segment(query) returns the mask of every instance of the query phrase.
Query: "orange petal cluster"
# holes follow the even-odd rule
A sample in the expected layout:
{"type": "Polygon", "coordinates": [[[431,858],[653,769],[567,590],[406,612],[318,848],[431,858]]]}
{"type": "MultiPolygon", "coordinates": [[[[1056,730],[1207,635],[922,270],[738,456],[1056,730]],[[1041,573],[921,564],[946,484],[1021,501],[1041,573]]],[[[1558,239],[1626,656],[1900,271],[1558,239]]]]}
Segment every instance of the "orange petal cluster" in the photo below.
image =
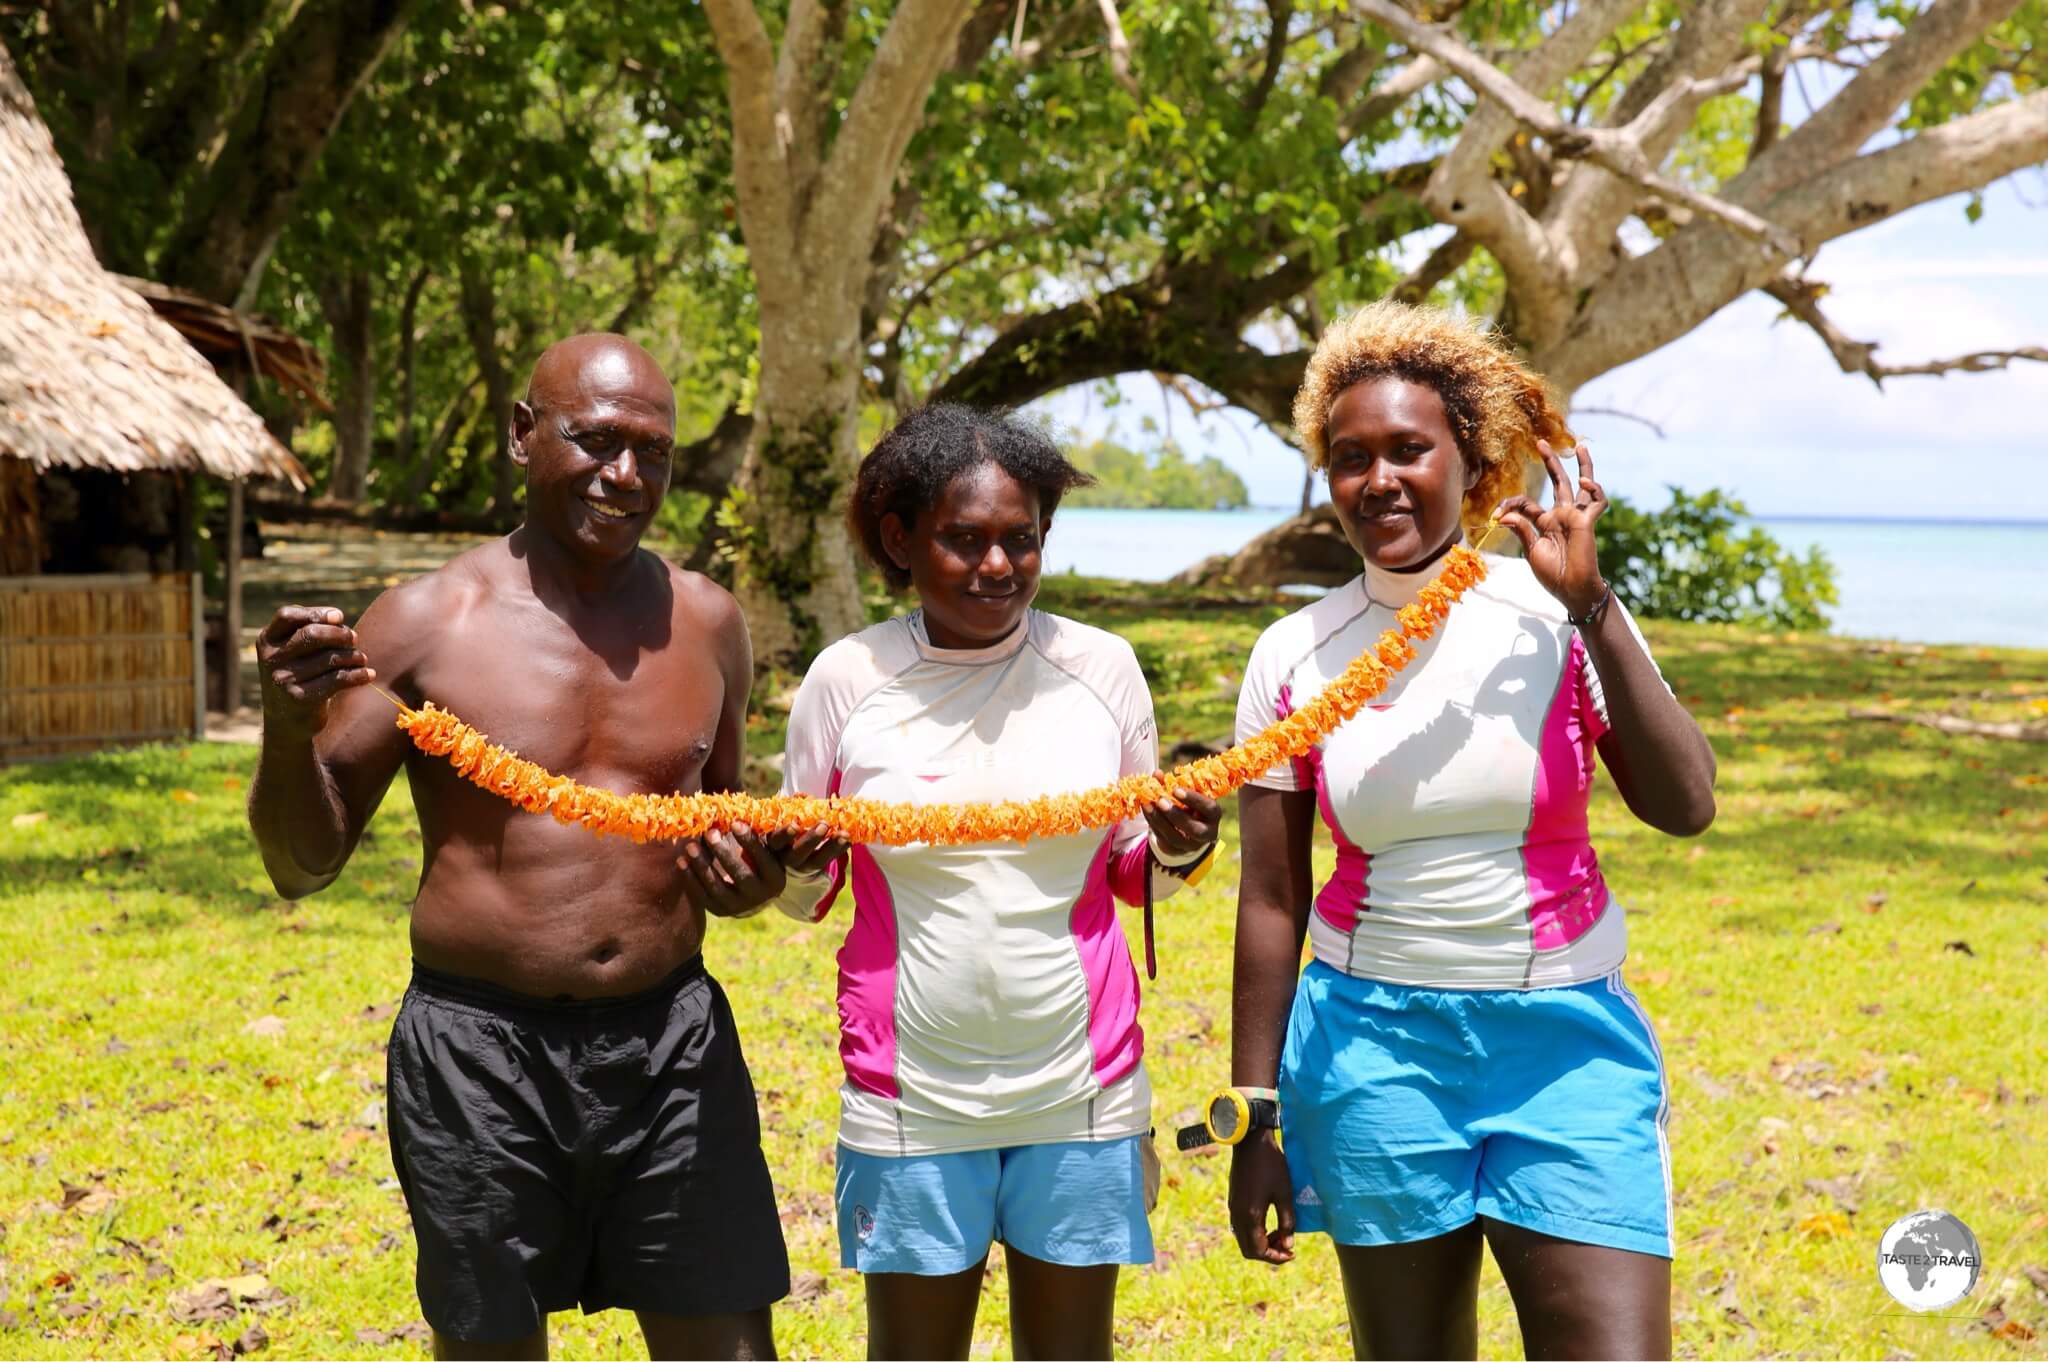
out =
{"type": "Polygon", "coordinates": [[[404,708],[397,722],[422,752],[446,758],[462,777],[526,810],[638,843],[686,839],[742,821],[758,830],[828,828],[833,835],[860,844],[963,844],[1028,840],[1108,827],[1131,818],[1178,788],[1221,798],[1281,763],[1302,756],[1386,688],[1393,674],[1415,656],[1414,642],[1428,639],[1464,592],[1487,575],[1483,558],[1462,545],[1452,549],[1440,574],[1396,615],[1398,628],[1388,630],[1310,703],[1233,748],[1160,773],[1130,776],[1096,790],[1017,801],[962,805],[913,805],[856,798],[727,794],[622,794],[582,785],[510,753],[432,702],[417,710],[404,708]]]}

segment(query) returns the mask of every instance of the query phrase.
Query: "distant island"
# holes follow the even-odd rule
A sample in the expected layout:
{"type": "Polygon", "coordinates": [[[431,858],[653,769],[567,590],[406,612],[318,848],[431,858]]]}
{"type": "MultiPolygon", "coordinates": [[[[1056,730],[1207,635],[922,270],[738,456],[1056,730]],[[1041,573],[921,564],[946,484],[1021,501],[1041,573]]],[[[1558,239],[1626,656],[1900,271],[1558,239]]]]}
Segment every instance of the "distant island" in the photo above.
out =
{"type": "Polygon", "coordinates": [[[1102,440],[1070,450],[1071,461],[1096,479],[1095,485],[1078,489],[1064,497],[1065,506],[1148,509],[1242,509],[1250,503],[1244,480],[1213,454],[1192,459],[1170,442],[1148,455],[1102,440]]]}

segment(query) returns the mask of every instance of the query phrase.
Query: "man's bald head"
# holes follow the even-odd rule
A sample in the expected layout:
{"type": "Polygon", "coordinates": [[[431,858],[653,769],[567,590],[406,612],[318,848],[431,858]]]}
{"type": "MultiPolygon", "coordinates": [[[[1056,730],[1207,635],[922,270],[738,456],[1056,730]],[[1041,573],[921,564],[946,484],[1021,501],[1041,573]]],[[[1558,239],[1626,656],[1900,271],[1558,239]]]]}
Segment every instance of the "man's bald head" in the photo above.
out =
{"type": "Polygon", "coordinates": [[[675,406],[673,387],[653,357],[632,339],[613,333],[587,333],[566,338],[548,347],[536,362],[528,383],[526,402],[536,413],[591,403],[621,400],[665,413],[673,425],[675,406]]]}
{"type": "Polygon", "coordinates": [[[664,497],[671,475],[676,415],[673,388],[653,358],[635,342],[615,334],[585,334],[559,341],[544,352],[533,369],[525,401],[514,403],[508,455],[526,470],[527,524],[577,552],[615,561],[631,553],[664,497]]]}

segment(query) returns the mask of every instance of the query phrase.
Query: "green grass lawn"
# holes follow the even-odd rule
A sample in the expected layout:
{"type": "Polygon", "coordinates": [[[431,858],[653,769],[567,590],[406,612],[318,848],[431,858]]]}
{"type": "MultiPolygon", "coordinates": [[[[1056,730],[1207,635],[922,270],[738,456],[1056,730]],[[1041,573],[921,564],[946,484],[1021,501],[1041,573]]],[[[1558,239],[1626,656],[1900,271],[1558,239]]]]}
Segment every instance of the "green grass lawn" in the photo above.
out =
{"type": "MultiPolygon", "coordinates": [[[[1674,1289],[1680,1355],[2040,1356],[2048,1324],[2048,953],[2048,748],[1847,718],[1851,706],[2013,718],[2048,710],[2048,653],[1892,646],[1689,627],[1650,628],[1664,670],[1709,731],[1721,761],[1721,819],[1704,839],[1673,842],[1636,825],[1604,787],[1593,812],[1604,869],[1631,912],[1630,978],[1659,1023],[1673,1087],[1679,1249],[1674,1289]],[[1945,1318],[1906,1316],[1877,1286],[1876,1236],[1898,1214],[1944,1206],[1975,1228],[1987,1263],[1977,1292],[1945,1318]]],[[[418,1355],[410,1237],[380,1128],[384,1037],[407,974],[405,911],[421,853],[409,796],[395,788],[339,885],[295,906],[271,894],[241,815],[253,748],[155,748],[0,771],[0,965],[9,975],[0,1057],[0,1356],[209,1356],[259,1326],[272,1356],[418,1355]],[[183,1322],[173,1312],[205,1282],[246,1277],[232,1316],[183,1322]]],[[[707,953],[740,1014],[799,1286],[776,1323],[787,1356],[861,1354],[859,1280],[834,1266],[831,1197],[837,1074],[832,955],[846,919],[806,928],[773,914],[712,928],[707,953]]],[[[1128,1356],[1329,1356],[1348,1350],[1332,1255],[1320,1239],[1280,1271],[1239,1260],[1222,1214],[1227,1157],[1167,1154],[1156,1264],[1124,1275],[1117,1338],[1128,1356]]],[[[1151,673],[1165,742],[1227,734],[1241,663],[1260,627],[1287,608],[1068,579],[1049,584],[1046,605],[1125,632],[1151,673]]],[[[1207,884],[1159,913],[1160,981],[1147,987],[1143,1015],[1162,1131],[1227,1076],[1235,837],[1207,884]]],[[[558,1356],[642,1354],[629,1318],[556,1318],[558,1356]]],[[[1520,1355],[1509,1300],[1489,1266],[1481,1301],[1483,1355],[1520,1355]]],[[[1000,1268],[977,1326],[977,1356],[1009,1354],[1000,1268]]],[[[750,740],[759,752],[779,747],[783,682],[768,682],[750,740]]]]}

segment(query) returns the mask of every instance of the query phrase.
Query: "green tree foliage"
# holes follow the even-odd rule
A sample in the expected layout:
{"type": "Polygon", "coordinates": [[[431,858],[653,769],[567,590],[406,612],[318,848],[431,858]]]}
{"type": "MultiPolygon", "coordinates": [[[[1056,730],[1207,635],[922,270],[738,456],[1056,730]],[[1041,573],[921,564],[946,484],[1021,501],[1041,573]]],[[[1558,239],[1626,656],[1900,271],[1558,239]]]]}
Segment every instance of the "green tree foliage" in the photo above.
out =
{"type": "MultiPolygon", "coordinates": [[[[409,511],[510,515],[514,488],[501,454],[505,411],[541,345],[571,331],[616,326],[644,341],[677,379],[689,524],[748,525],[727,495],[760,411],[801,434],[788,392],[833,388],[817,428],[870,434],[907,405],[939,397],[1012,407],[1068,386],[1150,371],[1198,410],[1220,398],[1283,427],[1308,345],[1337,311],[1384,294],[1460,304],[1499,323],[1565,391],[1671,340],[1751,290],[1772,291],[1853,372],[1887,375],[1824,318],[1824,279],[1787,277],[1760,244],[1507,118],[1357,0],[1222,4],[1197,0],[964,0],[964,24],[916,57],[938,72],[903,155],[834,170],[887,186],[882,224],[832,223],[866,277],[799,280],[764,337],[758,287],[773,262],[742,240],[731,97],[773,84],[779,119],[747,165],[782,184],[830,147],[893,23],[914,7],[766,0],[751,9],[777,44],[794,29],[816,40],[790,70],[728,70],[704,6],[460,0],[43,0],[0,10],[0,28],[63,152],[85,221],[106,263],[251,302],[329,351],[335,417],[276,411],[327,491],[409,511]],[[837,348],[818,382],[763,382],[764,362],[829,310],[837,348]]],[[[1663,177],[1799,232],[1806,251],[1943,194],[1965,194],[2048,151],[2027,111],[2041,109],[2048,0],[1775,0],[1753,5],[1435,0],[1406,6],[1582,129],[1627,134],[1663,177]],[[1946,134],[1939,158],[1893,175],[1891,153],[1946,134]]],[[[1982,354],[1905,370],[1985,366],[1982,354]]],[[[773,445],[779,469],[803,464],[787,442],[773,445]]],[[[793,482],[813,494],[847,470],[793,482]]]]}
{"type": "Polygon", "coordinates": [[[1824,607],[1838,603],[1832,564],[1816,545],[1802,556],[1785,548],[1766,529],[1747,521],[1747,506],[1718,489],[1690,494],[1673,486],[1670,504],[1660,510],[1641,510],[1616,496],[1599,524],[1599,557],[1602,574],[1634,612],[1647,617],[1743,624],[1794,630],[1825,629],[1824,607]]]}
{"type": "Polygon", "coordinates": [[[1155,509],[1236,509],[1248,505],[1248,492],[1241,478],[1213,454],[1193,459],[1171,441],[1148,456],[1104,440],[1072,449],[1068,457],[1097,481],[1066,496],[1063,505],[1155,509]]]}

